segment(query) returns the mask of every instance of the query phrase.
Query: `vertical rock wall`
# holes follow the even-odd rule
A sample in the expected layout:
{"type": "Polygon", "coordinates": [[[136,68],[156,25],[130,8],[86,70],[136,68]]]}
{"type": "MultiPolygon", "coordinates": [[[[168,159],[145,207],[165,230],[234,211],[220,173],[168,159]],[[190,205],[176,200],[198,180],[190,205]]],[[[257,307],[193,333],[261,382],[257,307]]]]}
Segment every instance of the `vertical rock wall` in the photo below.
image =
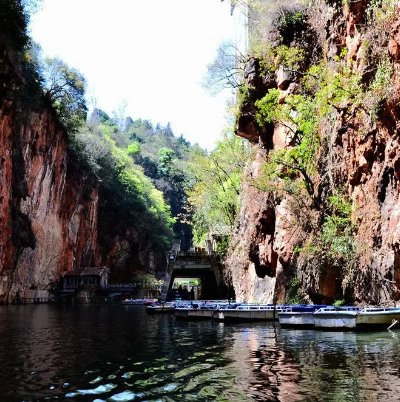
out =
{"type": "Polygon", "coordinates": [[[2,152],[0,179],[1,202],[0,207],[1,230],[0,243],[0,300],[11,301],[15,294],[26,289],[45,289],[56,283],[62,273],[76,266],[97,266],[100,262],[97,241],[97,222],[98,184],[78,168],[73,166],[67,152],[67,138],[51,107],[44,106],[38,111],[18,110],[13,100],[15,94],[11,91],[2,98],[0,109],[0,121],[1,127],[0,148],[2,152]]]}
{"type": "Polygon", "coordinates": [[[11,55],[4,48],[0,48],[0,302],[11,302],[17,293],[30,289],[49,289],[55,285],[63,273],[75,267],[108,265],[111,269],[111,279],[129,283],[134,270],[154,271],[161,257],[152,250],[152,243],[135,227],[126,227],[123,221],[105,219],[111,212],[109,208],[103,208],[103,216],[99,216],[100,204],[107,205],[106,200],[100,200],[99,182],[83,169],[68,151],[67,137],[52,108],[44,99],[36,110],[23,107],[16,101],[20,89],[24,84],[20,79],[11,55]],[[101,242],[98,235],[99,219],[102,230],[111,234],[106,241],[101,242]]]}
{"type": "Polygon", "coordinates": [[[0,292],[5,293],[7,288],[12,295],[26,284],[38,288],[57,281],[59,275],[75,266],[94,266],[98,264],[96,231],[97,227],[97,185],[93,185],[83,172],[74,177],[71,173],[73,169],[68,160],[66,136],[50,109],[30,113],[26,125],[21,126],[19,133],[14,131],[13,136],[20,136],[17,146],[12,151],[22,155],[12,169],[13,180],[23,180],[25,189],[22,194],[11,193],[10,197],[15,213],[26,227],[15,227],[18,223],[14,218],[14,231],[21,240],[14,252],[14,269],[11,275],[3,276],[3,287],[0,292]]]}
{"type": "MultiPolygon", "coordinates": [[[[378,120],[373,122],[365,111],[359,110],[350,116],[338,111],[331,124],[320,128],[321,134],[329,139],[329,161],[321,148],[319,156],[318,172],[313,179],[322,197],[332,188],[343,188],[352,201],[352,221],[356,228],[355,239],[362,249],[360,260],[355,270],[352,297],[355,302],[375,304],[394,304],[400,300],[400,186],[400,142],[398,137],[400,130],[400,49],[400,11],[397,6],[395,21],[391,23],[390,39],[386,49],[393,65],[392,87],[386,89],[393,94],[391,102],[386,102],[378,120]]],[[[329,266],[322,273],[314,268],[315,262],[298,260],[294,247],[303,243],[307,236],[300,228],[293,226],[291,212],[295,207],[289,198],[280,198],[272,192],[260,192],[254,184],[263,174],[260,167],[270,149],[285,147],[291,141],[286,130],[278,125],[267,132],[259,128],[255,139],[255,119],[246,108],[238,123],[238,134],[253,141],[257,156],[244,181],[242,205],[237,228],[233,235],[231,254],[227,262],[238,299],[245,301],[272,302],[284,300],[292,278],[297,277],[304,295],[314,302],[331,302],[342,294],[340,272],[329,266]]],[[[333,58],[346,48],[348,61],[352,60],[354,68],[366,75],[367,62],[362,43],[367,40],[364,29],[367,1],[358,1],[329,7],[329,18],[325,27],[326,37],[325,58],[333,58]]],[[[283,77],[278,70],[275,76],[274,88],[281,88],[283,77]]],[[[272,83],[263,86],[258,83],[257,92],[264,93],[272,83]]],[[[285,82],[286,91],[295,86],[297,82],[285,82]]]]}

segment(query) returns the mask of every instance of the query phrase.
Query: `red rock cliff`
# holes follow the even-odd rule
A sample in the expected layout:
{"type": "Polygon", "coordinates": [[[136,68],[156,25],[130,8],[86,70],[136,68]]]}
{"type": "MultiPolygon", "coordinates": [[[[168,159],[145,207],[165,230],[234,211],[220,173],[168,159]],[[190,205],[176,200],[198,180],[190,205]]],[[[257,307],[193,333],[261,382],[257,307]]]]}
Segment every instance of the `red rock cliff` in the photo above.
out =
{"type": "Polygon", "coordinates": [[[100,199],[98,182],[82,169],[68,152],[67,137],[52,107],[43,100],[40,108],[35,110],[21,109],[16,100],[20,86],[24,85],[17,72],[12,54],[1,48],[0,53],[0,301],[11,302],[17,293],[29,289],[48,289],[56,283],[62,273],[74,267],[108,265],[111,269],[111,281],[129,281],[134,270],[139,269],[154,271],[160,256],[152,252],[151,245],[136,228],[128,227],[117,220],[110,222],[99,216],[99,209],[105,215],[110,214],[105,201],[100,199]],[[109,230],[111,235],[107,238],[107,244],[98,240],[99,218],[103,230],[109,230]]]}
{"type": "MultiPolygon", "coordinates": [[[[377,121],[370,120],[360,109],[349,116],[338,110],[330,124],[319,128],[321,133],[329,133],[329,164],[321,149],[319,155],[318,171],[312,179],[322,198],[328,187],[342,188],[352,202],[352,221],[356,227],[355,238],[362,249],[360,257],[352,273],[351,299],[356,303],[393,304],[400,300],[400,148],[399,134],[400,124],[399,92],[400,84],[400,3],[388,27],[389,41],[384,43],[383,51],[388,53],[393,70],[390,91],[392,95],[391,101],[386,101],[377,121]]],[[[284,147],[290,142],[287,130],[279,126],[261,129],[257,126],[253,111],[243,110],[238,122],[238,134],[253,141],[257,156],[248,172],[245,180],[238,226],[233,235],[230,257],[227,262],[238,300],[263,302],[284,301],[292,278],[297,278],[303,296],[315,302],[330,302],[343,296],[341,272],[336,268],[328,267],[322,271],[316,269],[316,261],[299,258],[295,250],[296,245],[303,244],[307,234],[291,223],[293,207],[289,199],[280,198],[272,192],[260,192],[251,184],[253,179],[262,176],[261,165],[270,149],[284,147]]],[[[325,40],[324,57],[328,59],[340,54],[343,48],[347,48],[347,60],[353,60],[352,66],[363,74],[367,74],[367,56],[362,45],[369,40],[365,27],[365,11],[368,5],[367,0],[342,4],[326,6],[327,24],[324,28],[325,40]]],[[[265,93],[269,87],[293,89],[297,84],[288,74],[284,77],[278,69],[274,82],[254,83],[257,72],[254,60],[250,60],[246,82],[257,86],[258,92],[265,93]]]]}

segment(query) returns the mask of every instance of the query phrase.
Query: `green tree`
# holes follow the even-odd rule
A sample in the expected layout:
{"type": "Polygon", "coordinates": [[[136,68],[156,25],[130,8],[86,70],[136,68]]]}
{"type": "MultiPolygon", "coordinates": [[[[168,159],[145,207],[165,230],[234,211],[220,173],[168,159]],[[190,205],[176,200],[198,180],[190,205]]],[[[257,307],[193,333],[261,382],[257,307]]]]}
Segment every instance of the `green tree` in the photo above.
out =
{"type": "Polygon", "coordinates": [[[61,121],[64,125],[68,132],[75,132],[84,120],[86,120],[87,108],[85,98],[85,94],[86,82],[84,76],[77,70],[68,66],[65,62],[58,58],[45,58],[45,69],[43,73],[45,81],[45,96],[50,99],[58,114],[61,121]]]}
{"type": "Polygon", "coordinates": [[[134,143],[136,142],[129,144],[127,148],[126,149],[128,155],[133,156],[139,153],[140,151],[140,147],[139,143],[134,143]]]}
{"type": "Polygon", "coordinates": [[[242,176],[251,154],[251,147],[231,132],[225,134],[222,140],[218,142],[215,150],[208,154],[201,150],[193,153],[189,162],[189,170],[192,176],[192,184],[193,188],[188,190],[189,207],[193,212],[193,220],[195,240],[199,244],[209,232],[222,237],[229,236],[234,225],[239,203],[242,176]]]}
{"type": "Polygon", "coordinates": [[[161,147],[158,152],[159,156],[158,161],[158,169],[159,175],[160,177],[164,177],[168,175],[170,171],[172,159],[175,154],[175,151],[169,148],[163,147],[161,147]]]}
{"type": "Polygon", "coordinates": [[[22,51],[29,41],[27,30],[28,17],[24,10],[20,0],[0,0],[0,42],[13,50],[22,51]]]}

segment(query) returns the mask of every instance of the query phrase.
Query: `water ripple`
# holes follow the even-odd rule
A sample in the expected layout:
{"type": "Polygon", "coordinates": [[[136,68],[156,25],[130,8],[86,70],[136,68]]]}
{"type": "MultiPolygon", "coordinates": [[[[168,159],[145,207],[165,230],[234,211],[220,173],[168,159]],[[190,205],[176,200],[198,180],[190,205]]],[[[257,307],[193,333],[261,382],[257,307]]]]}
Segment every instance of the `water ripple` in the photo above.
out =
{"type": "Polygon", "coordinates": [[[214,401],[347,402],[395,401],[400,392],[400,332],[361,333],[279,329],[270,324],[238,325],[209,322],[178,322],[171,316],[149,316],[140,306],[127,309],[120,306],[11,306],[0,308],[0,401],[13,402],[37,402],[57,400],[72,402],[107,402],[132,401],[149,402],[214,401]]]}

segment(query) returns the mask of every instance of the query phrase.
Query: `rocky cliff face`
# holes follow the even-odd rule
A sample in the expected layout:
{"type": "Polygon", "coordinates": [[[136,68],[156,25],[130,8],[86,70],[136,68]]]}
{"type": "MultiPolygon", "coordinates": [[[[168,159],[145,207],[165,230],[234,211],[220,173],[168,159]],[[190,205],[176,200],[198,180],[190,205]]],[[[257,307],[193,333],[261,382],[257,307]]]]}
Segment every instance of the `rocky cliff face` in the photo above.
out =
{"type": "Polygon", "coordinates": [[[123,221],[106,219],[113,213],[112,207],[99,194],[99,183],[83,170],[68,151],[67,137],[51,106],[42,100],[40,108],[32,109],[22,107],[18,99],[19,90],[24,84],[19,76],[17,64],[5,49],[0,48],[0,248],[0,301],[11,302],[17,293],[29,289],[49,289],[56,283],[62,274],[73,267],[106,265],[111,268],[111,280],[122,281],[130,280],[132,272],[139,269],[154,271],[160,256],[152,252],[151,245],[136,228],[125,227],[123,221]],[[98,226],[110,234],[106,239],[99,239],[98,226]]]}
{"type": "MultiPolygon", "coordinates": [[[[319,127],[320,134],[329,140],[318,152],[318,169],[312,179],[322,201],[333,188],[341,188],[351,201],[352,207],[351,219],[355,227],[354,237],[360,247],[360,255],[353,269],[351,290],[347,297],[357,303],[384,304],[394,304],[400,300],[400,204],[399,200],[400,150],[399,132],[400,110],[400,8],[397,4],[394,16],[387,21],[388,40],[383,43],[381,51],[389,56],[392,70],[390,87],[385,89],[392,96],[385,101],[377,119],[373,121],[365,111],[359,109],[350,114],[338,109],[327,124],[319,127]]],[[[237,134],[251,140],[257,150],[257,155],[244,182],[244,189],[238,227],[233,235],[231,252],[227,264],[239,300],[264,302],[283,301],[287,295],[291,279],[297,278],[300,292],[306,299],[316,302],[330,302],[343,297],[343,280],[339,267],[326,266],[323,270],[316,268],[318,262],[303,257],[296,252],[296,246],[303,245],[310,233],[293,224],[293,203],[290,197],[283,198],[272,192],[260,192],[251,182],[263,175],[261,166],[271,149],[288,147],[291,141],[288,131],[278,125],[261,128],[257,126],[254,108],[244,107],[238,122],[237,134]]],[[[367,0],[342,4],[335,2],[325,6],[327,19],[323,30],[325,47],[322,56],[331,61],[346,48],[346,58],[350,67],[360,72],[364,79],[368,74],[368,55],[365,51],[365,44],[372,39],[366,27],[367,0]]],[[[291,74],[278,69],[272,83],[257,79],[257,64],[255,60],[250,60],[247,73],[247,83],[255,86],[262,97],[270,87],[281,89],[282,96],[296,90],[298,82],[291,74]]]]}

